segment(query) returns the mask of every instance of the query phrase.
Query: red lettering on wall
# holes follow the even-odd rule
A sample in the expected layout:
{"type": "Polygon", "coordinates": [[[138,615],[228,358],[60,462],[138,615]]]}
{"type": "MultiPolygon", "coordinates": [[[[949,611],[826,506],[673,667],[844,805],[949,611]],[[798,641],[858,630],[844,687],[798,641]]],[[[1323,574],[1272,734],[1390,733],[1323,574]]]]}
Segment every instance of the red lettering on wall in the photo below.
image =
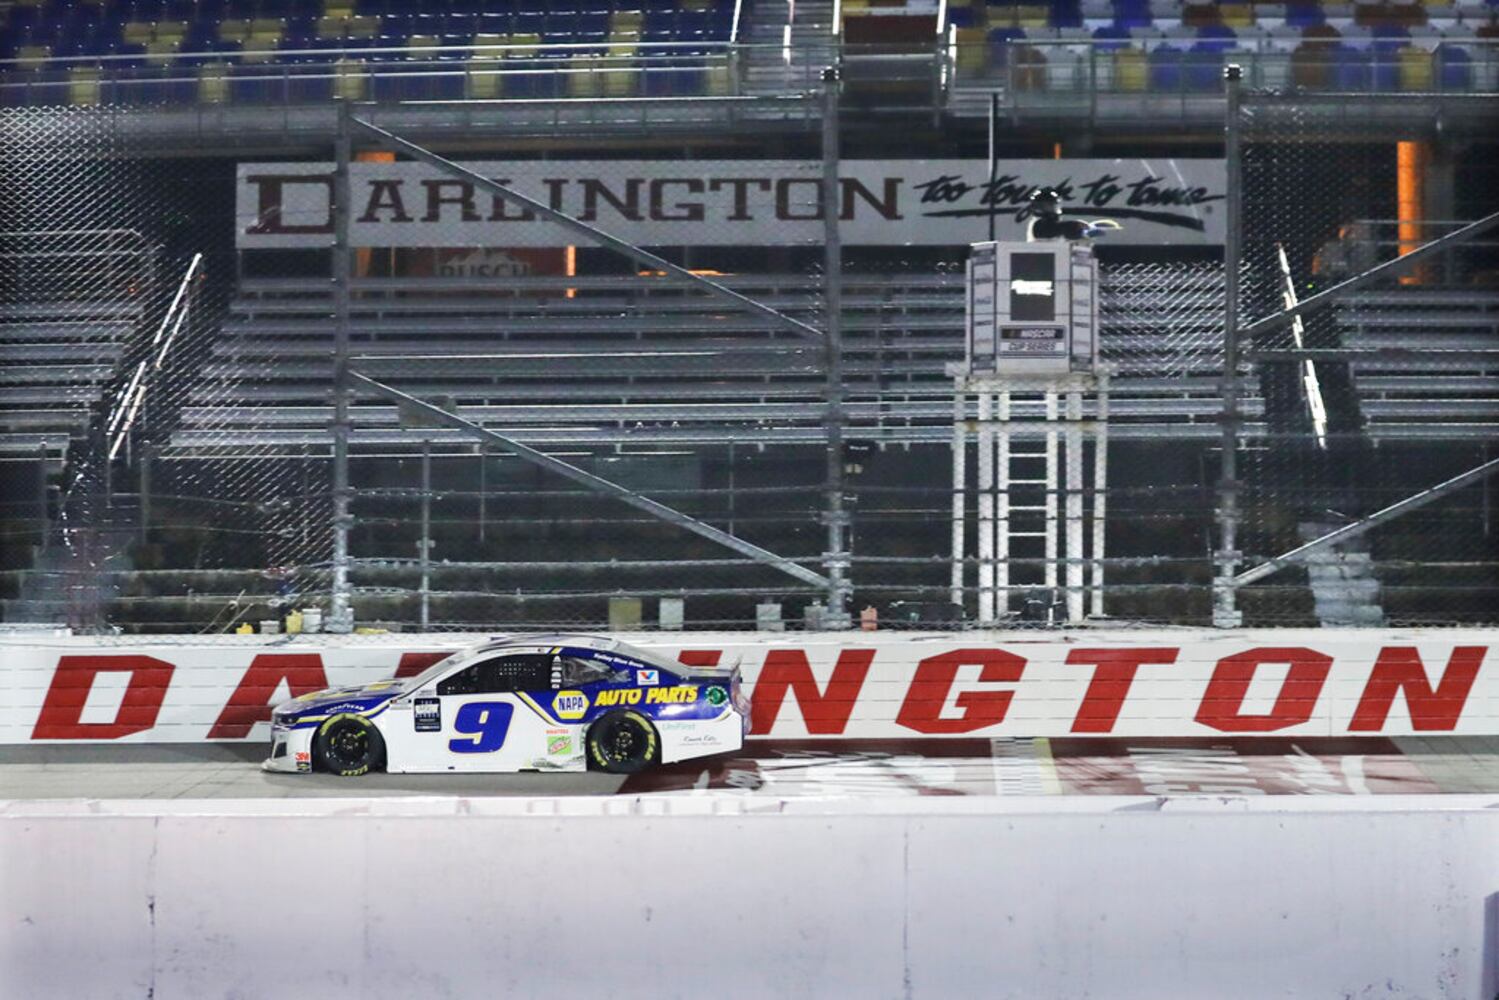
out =
{"type": "Polygon", "coordinates": [[[825,691],[819,689],[805,654],[799,650],[778,649],[769,651],[751,695],[752,709],[751,735],[765,735],[772,731],[788,690],[794,694],[809,734],[842,734],[845,729],[875,654],[871,649],[850,649],[841,651],[825,691]]]}
{"type": "Polygon", "coordinates": [[[1487,651],[1484,646],[1464,646],[1454,648],[1441,679],[1434,689],[1429,682],[1424,664],[1414,647],[1382,647],[1349,726],[1350,731],[1378,731],[1383,728],[1397,692],[1404,693],[1413,728],[1420,731],[1449,731],[1455,728],[1487,651]]]}
{"type": "Polygon", "coordinates": [[[683,650],[678,653],[677,658],[679,662],[686,666],[713,667],[718,666],[722,654],[722,650],[683,650]]]}
{"type": "Polygon", "coordinates": [[[244,739],[255,723],[269,721],[272,707],[270,701],[283,679],[287,682],[292,698],[328,687],[320,655],[313,653],[297,654],[262,654],[255,657],[208,734],[208,739],[244,739]]]}
{"type": "Polygon", "coordinates": [[[396,678],[414,677],[433,664],[451,655],[451,651],[438,651],[436,652],[407,652],[402,654],[395,674],[396,678]]]}
{"type": "Polygon", "coordinates": [[[1216,666],[1195,717],[1197,722],[1223,732],[1269,732],[1304,723],[1310,719],[1332,663],[1331,657],[1304,647],[1262,647],[1221,659],[1216,666]],[[1289,663],[1290,669],[1270,713],[1263,715],[1244,715],[1240,710],[1256,669],[1264,663],[1289,663]]]}
{"type": "Polygon", "coordinates": [[[1119,649],[1073,649],[1065,661],[1070,665],[1095,664],[1094,673],[1071,728],[1073,733],[1107,733],[1112,731],[1139,667],[1145,664],[1170,664],[1175,662],[1179,652],[1177,647],[1139,647],[1119,649]]]}
{"type": "Polygon", "coordinates": [[[958,717],[942,718],[941,713],[961,665],[977,665],[981,667],[979,681],[987,683],[1020,681],[1026,660],[1022,657],[999,649],[960,649],[921,660],[896,720],[899,725],[926,734],[966,733],[1003,722],[1013,696],[1013,690],[965,691],[956,697],[955,706],[962,711],[958,717]]]}
{"type": "Polygon", "coordinates": [[[154,657],[142,655],[75,655],[61,656],[32,734],[32,739],[115,739],[154,727],[174,670],[172,665],[154,657]],[[83,723],[80,716],[99,672],[129,672],[131,676],[120,707],[112,723],[83,723]]]}

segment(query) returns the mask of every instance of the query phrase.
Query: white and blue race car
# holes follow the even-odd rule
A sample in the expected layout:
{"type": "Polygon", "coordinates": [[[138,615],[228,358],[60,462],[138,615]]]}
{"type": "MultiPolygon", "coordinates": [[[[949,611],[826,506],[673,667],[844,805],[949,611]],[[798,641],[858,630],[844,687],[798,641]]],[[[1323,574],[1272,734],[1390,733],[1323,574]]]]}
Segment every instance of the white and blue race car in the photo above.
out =
{"type": "Polygon", "coordinates": [[[510,637],[477,644],[450,655],[414,677],[310,693],[277,706],[272,715],[271,753],[262,768],[282,772],[326,771],[350,777],[381,769],[391,772],[581,771],[590,769],[629,774],[650,766],[741,749],[751,721],[738,669],[690,667],[612,639],[581,636],[510,637]]]}

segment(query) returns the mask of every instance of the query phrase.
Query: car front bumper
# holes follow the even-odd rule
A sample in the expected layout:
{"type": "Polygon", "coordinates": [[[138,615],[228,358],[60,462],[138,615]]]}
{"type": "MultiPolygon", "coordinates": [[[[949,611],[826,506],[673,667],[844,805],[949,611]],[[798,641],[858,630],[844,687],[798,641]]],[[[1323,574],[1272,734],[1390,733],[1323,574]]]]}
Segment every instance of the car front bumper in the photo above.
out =
{"type": "Polygon", "coordinates": [[[310,726],[298,729],[281,727],[273,724],[271,736],[270,755],[260,764],[263,771],[285,773],[307,773],[312,770],[311,755],[313,730],[310,726]]]}

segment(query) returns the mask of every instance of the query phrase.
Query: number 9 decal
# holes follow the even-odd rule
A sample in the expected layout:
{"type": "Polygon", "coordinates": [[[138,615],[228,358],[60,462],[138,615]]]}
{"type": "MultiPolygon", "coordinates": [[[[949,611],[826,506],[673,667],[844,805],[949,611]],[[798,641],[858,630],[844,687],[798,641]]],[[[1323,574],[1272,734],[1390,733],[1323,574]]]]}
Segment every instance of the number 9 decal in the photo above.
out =
{"type": "Polygon", "coordinates": [[[471,739],[454,739],[449,741],[449,751],[457,753],[487,753],[496,751],[503,746],[515,707],[511,703],[471,702],[461,706],[456,714],[453,725],[456,732],[473,735],[471,739]]]}

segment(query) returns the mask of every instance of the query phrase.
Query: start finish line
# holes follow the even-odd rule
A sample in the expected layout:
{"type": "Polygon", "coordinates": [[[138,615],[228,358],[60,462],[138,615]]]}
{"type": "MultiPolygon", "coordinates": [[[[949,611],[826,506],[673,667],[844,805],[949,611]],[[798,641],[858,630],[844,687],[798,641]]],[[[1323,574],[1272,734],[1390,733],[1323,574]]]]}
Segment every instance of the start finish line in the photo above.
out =
{"type": "MultiPolygon", "coordinates": [[[[1189,630],[1048,633],[812,633],[761,638],[751,633],[653,633],[623,637],[696,666],[740,665],[752,701],[753,737],[888,739],[1096,736],[1133,737],[1414,735],[1428,733],[1499,735],[1499,677],[1491,651],[1499,637],[1495,630],[1307,630],[1216,632],[1189,630]]],[[[83,741],[181,742],[266,739],[271,705],[325,687],[410,675],[479,637],[446,634],[369,637],[298,636],[0,639],[0,742],[83,741]]]]}

